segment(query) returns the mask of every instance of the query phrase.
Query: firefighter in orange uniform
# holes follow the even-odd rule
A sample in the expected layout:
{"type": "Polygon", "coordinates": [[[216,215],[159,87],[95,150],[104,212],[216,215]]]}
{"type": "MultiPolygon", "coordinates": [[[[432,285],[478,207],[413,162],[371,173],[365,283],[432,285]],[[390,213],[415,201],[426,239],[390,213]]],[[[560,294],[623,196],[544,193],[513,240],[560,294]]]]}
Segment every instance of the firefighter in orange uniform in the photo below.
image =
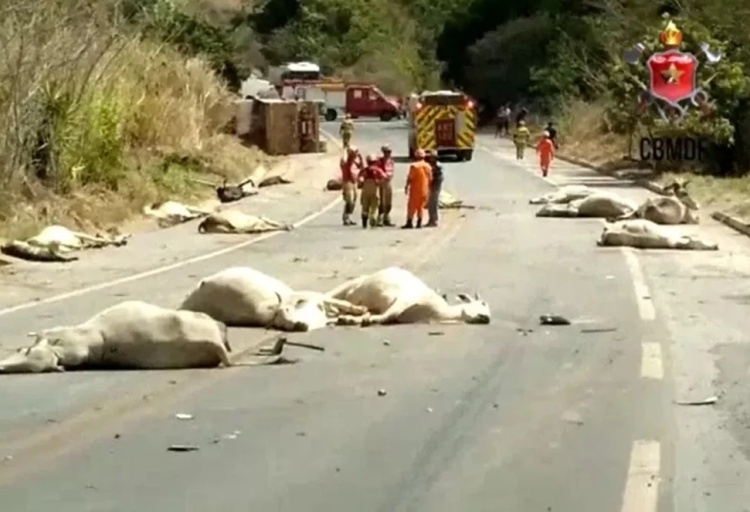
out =
{"type": "Polygon", "coordinates": [[[392,197],[393,193],[392,182],[395,164],[392,155],[392,149],[387,145],[382,146],[382,155],[380,158],[380,166],[387,177],[380,183],[380,204],[378,220],[378,225],[383,226],[394,226],[390,219],[390,215],[392,208],[392,197]]]}
{"type": "Polygon", "coordinates": [[[346,226],[357,225],[351,218],[355,211],[357,196],[357,178],[359,170],[363,167],[361,155],[357,149],[353,146],[349,146],[346,151],[345,155],[340,162],[342,187],[342,194],[344,202],[344,208],[342,217],[343,225],[346,226]]]}
{"type": "Polygon", "coordinates": [[[544,131],[542,139],[538,142],[536,150],[539,157],[540,167],[543,177],[547,177],[549,172],[550,166],[555,154],[555,148],[554,143],[548,131],[544,131]]]}
{"type": "Polygon", "coordinates": [[[419,148],[416,152],[417,161],[411,164],[406,182],[405,191],[407,195],[407,222],[401,229],[411,229],[415,227],[413,223],[415,216],[417,221],[416,227],[421,229],[425,209],[429,195],[431,179],[431,167],[425,160],[425,151],[419,148]]]}

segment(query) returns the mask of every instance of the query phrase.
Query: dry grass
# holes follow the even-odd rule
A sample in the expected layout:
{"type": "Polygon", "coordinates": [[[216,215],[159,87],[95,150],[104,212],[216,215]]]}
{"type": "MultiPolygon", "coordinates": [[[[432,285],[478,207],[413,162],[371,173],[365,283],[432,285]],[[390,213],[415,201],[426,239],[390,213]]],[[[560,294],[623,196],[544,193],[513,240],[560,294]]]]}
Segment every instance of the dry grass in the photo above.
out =
{"type": "Polygon", "coordinates": [[[0,135],[0,234],[22,237],[43,224],[56,223],[86,227],[121,222],[150,201],[167,198],[190,199],[213,191],[190,180],[198,174],[212,174],[234,178],[247,174],[264,156],[222,133],[232,116],[232,98],[202,59],[186,59],[168,47],[147,42],[118,23],[111,3],[80,0],[29,0],[17,6],[7,3],[0,7],[0,122],[4,128],[0,135]]]}
{"type": "Polygon", "coordinates": [[[687,173],[665,173],[659,177],[658,182],[662,184],[668,183],[677,177],[681,179],[690,180],[689,189],[691,194],[700,204],[703,208],[710,212],[717,211],[738,216],[746,220],[750,220],[750,180],[750,176],[734,178],[719,178],[703,174],[687,173]]]}

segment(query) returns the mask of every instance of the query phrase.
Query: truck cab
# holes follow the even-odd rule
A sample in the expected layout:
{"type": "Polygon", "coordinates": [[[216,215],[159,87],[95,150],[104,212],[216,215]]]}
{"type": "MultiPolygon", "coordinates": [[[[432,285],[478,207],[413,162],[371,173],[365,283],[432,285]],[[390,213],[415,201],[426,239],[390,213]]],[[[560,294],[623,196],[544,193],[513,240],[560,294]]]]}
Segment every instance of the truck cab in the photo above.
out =
{"type": "Polygon", "coordinates": [[[367,84],[348,85],[346,92],[346,113],[350,114],[353,118],[366,117],[376,117],[383,121],[389,121],[395,118],[400,118],[402,110],[398,102],[384,95],[376,86],[367,84]]]}

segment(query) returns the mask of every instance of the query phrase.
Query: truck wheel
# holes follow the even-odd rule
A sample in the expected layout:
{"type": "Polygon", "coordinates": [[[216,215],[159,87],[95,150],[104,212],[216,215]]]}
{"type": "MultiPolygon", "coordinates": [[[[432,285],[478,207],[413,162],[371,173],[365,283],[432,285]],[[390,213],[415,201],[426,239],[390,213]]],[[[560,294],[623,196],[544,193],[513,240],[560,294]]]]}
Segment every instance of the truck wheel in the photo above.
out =
{"type": "Polygon", "coordinates": [[[462,161],[467,162],[472,160],[473,156],[473,150],[463,150],[459,155],[459,159],[462,161]]]}
{"type": "Polygon", "coordinates": [[[392,120],[394,116],[394,113],[390,111],[382,111],[380,115],[380,120],[384,122],[388,122],[392,120]]]}
{"type": "Polygon", "coordinates": [[[333,109],[327,109],[325,113],[324,117],[326,121],[335,121],[337,117],[337,112],[333,109]]]}

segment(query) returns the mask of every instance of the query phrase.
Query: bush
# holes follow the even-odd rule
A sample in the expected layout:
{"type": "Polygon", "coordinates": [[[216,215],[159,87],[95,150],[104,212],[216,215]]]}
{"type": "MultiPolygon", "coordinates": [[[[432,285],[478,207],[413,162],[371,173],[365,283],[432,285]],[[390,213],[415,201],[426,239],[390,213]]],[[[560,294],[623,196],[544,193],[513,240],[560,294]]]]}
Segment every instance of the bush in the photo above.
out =
{"type": "MultiPolygon", "coordinates": [[[[186,58],[170,46],[147,41],[119,22],[109,4],[70,0],[29,0],[20,7],[6,7],[0,14],[0,41],[4,50],[0,58],[0,121],[5,128],[0,134],[0,222],[11,220],[13,224],[24,224],[41,211],[42,220],[62,218],[72,199],[100,197],[103,207],[116,209],[112,201],[141,203],[152,198],[165,188],[162,166],[156,165],[162,155],[183,154],[210,161],[213,151],[226,145],[220,132],[231,118],[231,96],[212,71],[211,63],[199,58],[186,58]]],[[[118,221],[141,204],[121,205],[116,216],[118,221]]],[[[73,220],[82,220],[78,214],[72,214],[73,220]]]]}

